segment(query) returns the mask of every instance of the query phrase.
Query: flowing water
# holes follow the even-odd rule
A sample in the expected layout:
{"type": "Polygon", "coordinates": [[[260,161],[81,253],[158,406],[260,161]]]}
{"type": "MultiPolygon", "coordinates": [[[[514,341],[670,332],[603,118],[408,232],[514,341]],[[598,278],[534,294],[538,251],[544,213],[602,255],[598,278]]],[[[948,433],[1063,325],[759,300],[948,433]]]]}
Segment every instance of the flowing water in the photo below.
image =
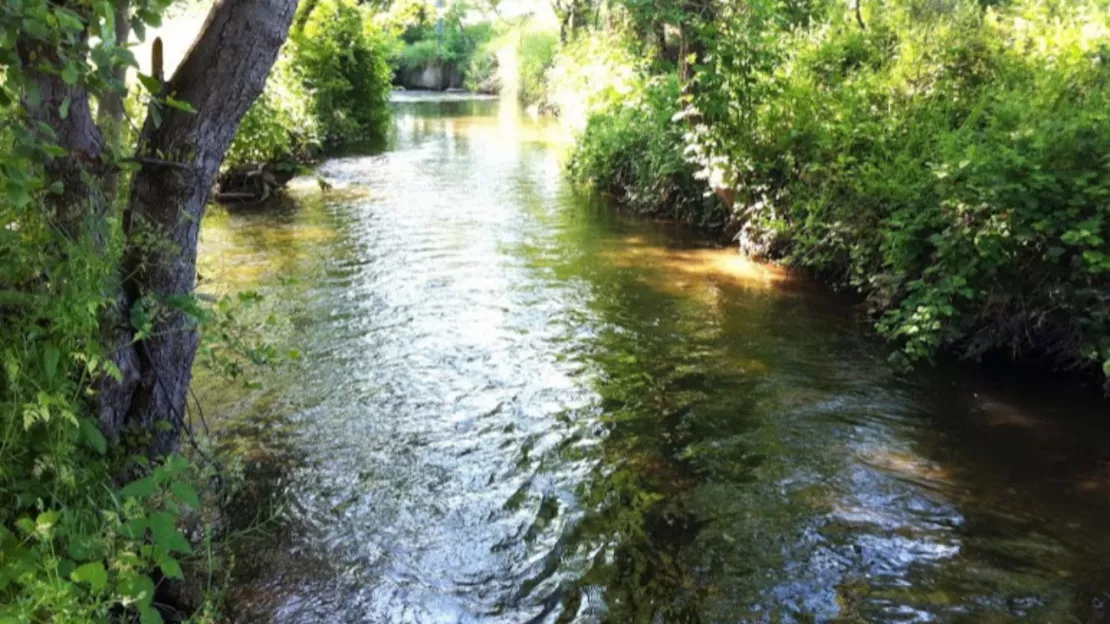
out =
{"type": "Polygon", "coordinates": [[[246,483],[233,504],[235,520],[263,522],[238,548],[232,598],[238,622],[911,622],[1081,622],[1102,620],[1110,586],[1110,418],[1090,390],[996,379],[962,365],[899,375],[855,305],[791,275],[751,263],[674,225],[627,219],[577,194],[564,180],[551,129],[498,102],[416,100],[396,104],[396,135],[386,152],[330,159],[317,172],[335,187],[325,193],[309,178],[284,202],[209,216],[202,246],[202,289],[214,294],[258,289],[280,313],[275,331],[301,351],[301,359],[261,374],[264,388],[246,391],[201,375],[198,385],[216,436],[239,448],[246,483]]]}

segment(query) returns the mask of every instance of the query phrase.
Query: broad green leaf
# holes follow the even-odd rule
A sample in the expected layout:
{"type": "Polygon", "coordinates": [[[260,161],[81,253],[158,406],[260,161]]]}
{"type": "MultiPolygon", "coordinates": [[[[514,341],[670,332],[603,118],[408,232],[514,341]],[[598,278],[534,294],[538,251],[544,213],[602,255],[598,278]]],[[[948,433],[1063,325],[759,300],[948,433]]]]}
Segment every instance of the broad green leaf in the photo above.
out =
{"type": "Polygon", "coordinates": [[[140,624],[163,624],[163,619],[157,609],[147,606],[140,608],[140,624]]]}
{"type": "Polygon", "coordinates": [[[104,454],[107,449],[107,441],[97,425],[89,419],[81,419],[80,425],[83,436],[90,446],[100,454],[104,454]]]}
{"type": "Polygon", "coordinates": [[[162,511],[151,514],[149,521],[154,545],[162,548],[169,552],[192,553],[192,546],[177,529],[175,515],[162,511]]]}
{"type": "Polygon", "coordinates": [[[181,481],[173,481],[170,486],[171,492],[182,502],[196,508],[200,508],[200,500],[195,490],[191,484],[181,481]]]}
{"type": "Polygon", "coordinates": [[[184,578],[184,574],[179,562],[174,557],[166,556],[159,561],[159,566],[166,577],[181,580],[184,578]]]}
{"type": "Polygon", "coordinates": [[[67,9],[61,8],[55,8],[54,14],[63,30],[73,33],[79,33],[84,30],[85,26],[79,15],[67,9]]]}
{"type": "Polygon", "coordinates": [[[158,95],[162,89],[162,82],[157,78],[150,75],[139,73],[138,78],[141,84],[147,92],[153,95],[158,95]]]}
{"type": "Polygon", "coordinates": [[[56,510],[50,510],[39,514],[35,522],[35,530],[42,534],[46,534],[52,529],[59,519],[61,514],[56,510]]]}
{"type": "Polygon", "coordinates": [[[133,540],[142,538],[145,534],[148,526],[147,518],[143,517],[138,517],[129,520],[121,526],[120,533],[125,537],[133,540]]]}
{"type": "Polygon", "coordinates": [[[61,76],[64,82],[69,85],[75,85],[80,75],[80,70],[76,63],[70,61],[61,69],[61,76]]]}
{"type": "Polygon", "coordinates": [[[119,495],[124,498],[132,497],[139,498],[145,498],[150,496],[155,492],[156,486],[154,479],[150,477],[146,477],[132,482],[126,485],[120,490],[119,495]]]}
{"type": "Polygon", "coordinates": [[[70,578],[76,582],[81,582],[88,583],[94,592],[98,592],[104,589],[107,583],[108,577],[107,573],[102,563],[98,561],[84,564],[80,566],[70,574],[70,578]]]}
{"type": "Polygon", "coordinates": [[[165,104],[170,107],[188,113],[195,114],[196,110],[187,102],[181,101],[169,96],[165,97],[165,104]]]}
{"type": "Polygon", "coordinates": [[[149,606],[153,602],[154,588],[154,583],[148,576],[132,571],[122,576],[118,584],[118,591],[125,605],[135,604],[139,606],[140,610],[149,606]]]}
{"type": "Polygon", "coordinates": [[[59,349],[52,345],[48,345],[44,352],[44,370],[47,381],[51,381],[56,377],[60,355],[59,349]]]}

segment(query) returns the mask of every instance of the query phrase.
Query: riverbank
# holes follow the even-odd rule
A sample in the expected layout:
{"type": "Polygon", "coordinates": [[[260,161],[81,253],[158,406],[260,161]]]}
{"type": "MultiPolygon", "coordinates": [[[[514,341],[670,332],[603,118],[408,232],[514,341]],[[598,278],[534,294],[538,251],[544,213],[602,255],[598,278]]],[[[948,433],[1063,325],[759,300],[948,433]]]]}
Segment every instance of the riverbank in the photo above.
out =
{"type": "Polygon", "coordinates": [[[572,104],[581,132],[570,170],[579,181],[612,195],[638,213],[675,218],[733,236],[747,253],[799,268],[836,287],[854,290],[864,296],[880,333],[890,341],[900,362],[932,361],[947,353],[974,360],[995,356],[1107,379],[1110,369],[1110,217],[1105,203],[1110,120],[1103,112],[1110,98],[1098,52],[1110,43],[1110,20],[1097,3],[1076,3],[1052,12],[1022,1],[992,8],[965,1],[956,10],[915,13],[905,6],[882,10],[864,3],[858,15],[831,6],[802,15],[774,11],[717,15],[713,37],[699,38],[695,11],[690,32],[674,31],[667,17],[642,13],[631,3],[620,10],[654,26],[638,30],[586,25],[561,51],[550,80],[554,98],[572,104]],[[702,51],[704,62],[692,67],[672,54],[676,47],[702,51]],[[644,38],[643,32],[670,31],[661,39],[644,38]]]}

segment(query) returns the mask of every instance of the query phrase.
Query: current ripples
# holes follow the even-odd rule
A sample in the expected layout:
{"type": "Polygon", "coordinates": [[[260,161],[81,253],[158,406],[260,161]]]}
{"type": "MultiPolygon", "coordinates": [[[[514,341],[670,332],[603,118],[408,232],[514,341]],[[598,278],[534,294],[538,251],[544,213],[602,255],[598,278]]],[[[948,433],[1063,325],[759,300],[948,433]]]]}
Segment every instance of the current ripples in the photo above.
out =
{"type": "Polygon", "coordinates": [[[1107,573],[1089,554],[1110,552],[1101,528],[1110,479],[1099,463],[1110,447],[1097,440],[1107,432],[1083,402],[1070,400],[1063,426],[1043,416],[1060,402],[1036,401],[965,373],[899,377],[851,305],[779,271],[747,263],[673,226],[630,221],[574,194],[562,178],[557,151],[546,141],[545,126],[497,102],[412,98],[397,108],[395,141],[385,152],[332,159],[318,169],[336,190],[304,193],[282,210],[216,217],[205,226],[208,288],[266,288],[288,311],[303,356],[245,411],[253,438],[273,451],[248,455],[275,500],[280,531],[247,549],[234,597],[238,620],[288,622],[584,622],[975,621],[1072,617],[1081,613],[1107,573]]]}

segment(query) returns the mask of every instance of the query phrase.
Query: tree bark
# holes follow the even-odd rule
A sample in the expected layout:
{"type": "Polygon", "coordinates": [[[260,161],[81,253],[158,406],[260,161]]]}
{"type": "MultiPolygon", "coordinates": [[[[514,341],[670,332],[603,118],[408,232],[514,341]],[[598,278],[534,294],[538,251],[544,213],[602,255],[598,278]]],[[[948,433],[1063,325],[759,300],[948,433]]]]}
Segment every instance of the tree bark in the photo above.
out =
{"type": "MultiPolygon", "coordinates": [[[[125,111],[123,98],[119,92],[111,91],[101,95],[98,104],[97,123],[106,140],[107,145],[117,145],[122,134],[122,127],[125,111]]],[[[115,30],[114,35],[117,46],[127,46],[131,30],[129,16],[130,2],[117,2],[114,12],[115,30]]],[[[109,201],[114,201],[119,191],[119,171],[111,170],[104,176],[104,193],[109,201]]],[[[121,84],[125,83],[128,68],[125,64],[112,69],[112,77],[121,84]]]]}
{"type": "Polygon", "coordinates": [[[297,0],[219,0],[212,8],[200,35],[163,91],[193,106],[195,114],[163,106],[160,125],[152,113],[145,122],[136,152],[143,167],[133,176],[130,198],[123,222],[126,239],[123,261],[123,287],[108,341],[124,380],[105,383],[99,395],[102,427],[114,440],[132,428],[150,436],[141,450],[150,456],[162,455],[178,449],[186,408],[191,371],[198,344],[198,334],[184,311],[172,305],[174,296],[190,296],[195,287],[197,243],[205,206],[222,160],[242,118],[261,92],[294,17],[297,0]],[[130,320],[136,310],[153,310],[151,333],[138,342],[130,320]],[[161,420],[169,426],[156,427],[161,420]]]}
{"type": "Polygon", "coordinates": [[[81,83],[67,84],[58,73],[61,63],[56,51],[36,41],[22,39],[17,46],[21,62],[40,96],[35,102],[25,95],[22,106],[31,119],[54,130],[53,142],[65,150],[67,155],[48,160],[44,165],[46,178],[51,181],[60,181],[63,185],[62,193],[48,194],[45,200],[53,215],[54,225],[71,239],[77,240],[89,232],[99,244],[106,241],[104,217],[106,206],[102,192],[88,181],[104,175],[102,160],[104,144],[101,134],[93,120],[87,91],[81,83]]]}

